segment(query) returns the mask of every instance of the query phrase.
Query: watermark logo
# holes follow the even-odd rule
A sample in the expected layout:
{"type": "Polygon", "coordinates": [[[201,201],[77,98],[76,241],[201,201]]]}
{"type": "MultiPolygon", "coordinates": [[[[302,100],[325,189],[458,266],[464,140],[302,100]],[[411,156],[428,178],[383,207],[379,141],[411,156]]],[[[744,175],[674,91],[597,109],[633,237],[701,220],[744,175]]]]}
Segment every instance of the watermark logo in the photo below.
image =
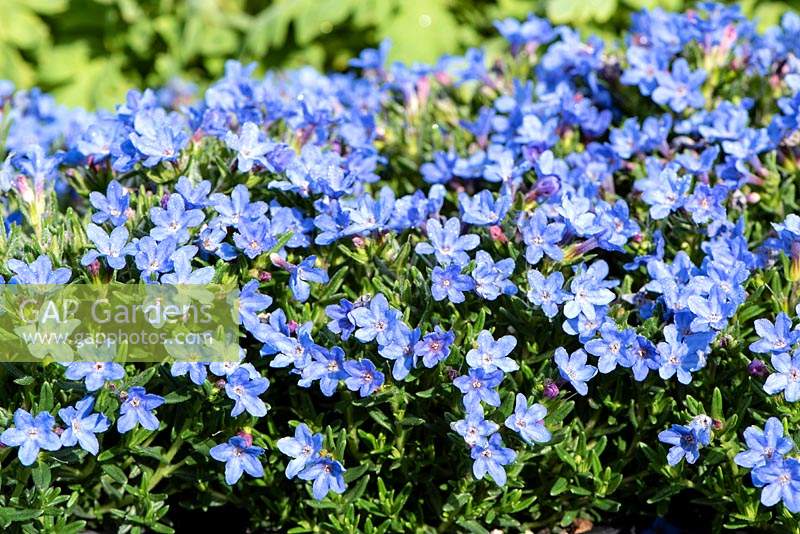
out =
{"type": "Polygon", "coordinates": [[[73,284],[64,286],[8,284],[0,286],[0,362],[40,362],[48,358],[61,362],[80,361],[170,362],[179,361],[206,362],[239,360],[239,291],[235,286],[217,285],[199,285],[111,284],[107,285],[73,284]]]}

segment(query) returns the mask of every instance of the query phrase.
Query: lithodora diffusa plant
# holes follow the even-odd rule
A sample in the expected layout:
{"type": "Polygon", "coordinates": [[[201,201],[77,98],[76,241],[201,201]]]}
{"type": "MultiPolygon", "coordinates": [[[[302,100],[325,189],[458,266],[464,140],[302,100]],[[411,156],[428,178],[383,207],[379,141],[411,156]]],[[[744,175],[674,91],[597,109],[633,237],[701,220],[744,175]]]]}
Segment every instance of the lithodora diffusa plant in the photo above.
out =
{"type": "Polygon", "coordinates": [[[495,58],[478,49],[428,65],[386,64],[388,43],[359,55],[347,73],[324,75],[307,68],[253,77],[253,67],[229,61],[223,77],[194,97],[172,88],[131,92],[113,113],[89,114],[59,107],[48,95],[0,84],[3,132],[1,264],[8,284],[237,284],[239,298],[239,360],[148,365],[114,362],[1,364],[0,524],[7,530],[77,532],[84,529],[171,532],[184,517],[223,511],[254,530],[381,532],[578,530],[591,523],[648,525],[686,510],[711,530],[799,531],[800,463],[795,443],[800,415],[799,301],[800,235],[796,188],[800,68],[796,14],[787,12],[779,26],[762,34],[734,7],[705,3],[686,13],[640,11],[616,48],[534,17],[496,23],[509,49],[495,58]]]}

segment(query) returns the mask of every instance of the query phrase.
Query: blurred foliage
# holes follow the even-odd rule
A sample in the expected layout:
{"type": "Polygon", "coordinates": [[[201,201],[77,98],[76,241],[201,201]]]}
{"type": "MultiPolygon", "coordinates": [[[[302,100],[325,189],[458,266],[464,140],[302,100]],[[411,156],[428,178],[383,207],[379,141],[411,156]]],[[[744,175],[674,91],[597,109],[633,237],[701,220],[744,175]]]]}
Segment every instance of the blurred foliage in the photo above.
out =
{"type": "MultiPolygon", "coordinates": [[[[274,0],[266,2],[235,0],[0,0],[0,79],[9,78],[21,87],[39,86],[54,93],[61,103],[86,107],[110,107],[121,101],[128,88],[159,85],[175,77],[201,82],[220,76],[226,58],[256,61],[264,68],[307,64],[326,69],[344,69],[347,60],[364,47],[375,45],[387,36],[393,40],[392,60],[432,62],[444,53],[462,53],[467,47],[478,45],[493,46],[497,41],[491,21],[505,17],[524,17],[531,12],[610,38],[627,25],[631,13],[639,9],[659,5],[667,9],[682,9],[684,0],[274,0]]],[[[782,2],[741,1],[746,12],[757,17],[763,25],[773,24],[788,6],[782,2]]]]}

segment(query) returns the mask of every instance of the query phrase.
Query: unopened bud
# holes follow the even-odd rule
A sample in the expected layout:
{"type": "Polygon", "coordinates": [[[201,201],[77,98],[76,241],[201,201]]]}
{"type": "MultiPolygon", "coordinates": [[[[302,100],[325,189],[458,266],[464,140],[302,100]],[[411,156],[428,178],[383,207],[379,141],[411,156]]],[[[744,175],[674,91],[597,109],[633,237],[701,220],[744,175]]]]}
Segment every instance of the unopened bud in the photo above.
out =
{"type": "Polygon", "coordinates": [[[90,263],[87,267],[87,270],[91,276],[95,277],[99,274],[101,266],[100,262],[96,259],[90,263]]]}
{"type": "Polygon", "coordinates": [[[758,359],[753,359],[749,364],[747,368],[748,372],[751,376],[757,377],[761,377],[765,376],[768,372],[766,365],[762,360],[758,359]]]}
{"type": "Polygon", "coordinates": [[[556,383],[549,380],[544,383],[543,395],[547,398],[550,399],[557,397],[559,393],[559,389],[556,383]]]}

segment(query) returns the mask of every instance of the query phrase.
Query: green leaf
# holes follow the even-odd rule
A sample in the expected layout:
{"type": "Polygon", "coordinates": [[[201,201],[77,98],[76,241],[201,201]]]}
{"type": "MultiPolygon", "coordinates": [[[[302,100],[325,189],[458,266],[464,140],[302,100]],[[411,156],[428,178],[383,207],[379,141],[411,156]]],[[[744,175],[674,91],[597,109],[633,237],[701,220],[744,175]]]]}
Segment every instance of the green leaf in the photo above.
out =
{"type": "Polygon", "coordinates": [[[49,466],[45,462],[40,460],[31,470],[31,474],[35,485],[39,490],[43,490],[50,486],[51,478],[51,471],[49,466]]]}

